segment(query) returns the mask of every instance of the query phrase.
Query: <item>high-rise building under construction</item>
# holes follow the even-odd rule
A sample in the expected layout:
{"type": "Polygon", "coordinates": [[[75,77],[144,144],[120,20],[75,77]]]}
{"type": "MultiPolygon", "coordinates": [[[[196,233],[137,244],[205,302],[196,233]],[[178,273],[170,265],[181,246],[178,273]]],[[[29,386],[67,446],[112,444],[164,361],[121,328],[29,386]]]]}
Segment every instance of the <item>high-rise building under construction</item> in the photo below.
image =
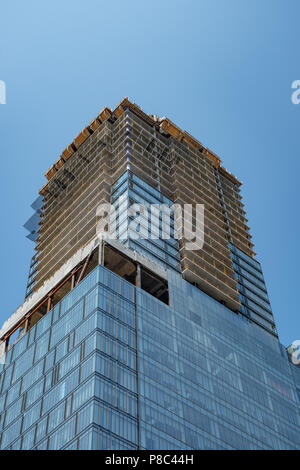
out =
{"type": "MultiPolygon", "coordinates": [[[[25,301],[0,329],[0,449],[300,449],[300,371],[279,341],[261,266],[256,258],[237,178],[224,168],[219,157],[168,119],[147,114],[125,97],[113,111],[107,107],[77,136],[45,174],[47,180],[33,206],[35,213],[25,225],[36,251],[31,263],[25,301]],[[132,217],[129,209],[135,203],[149,209],[154,206],[204,205],[204,242],[190,249],[188,240],[175,234],[176,216],[172,213],[169,237],[162,236],[162,212],[158,212],[151,222],[156,227],[157,237],[150,236],[150,220],[144,219],[141,236],[131,237],[129,228],[132,217]],[[113,205],[116,238],[101,238],[98,233],[99,207],[102,203],[113,205]]],[[[196,223],[195,212],[189,223],[194,230],[196,223]]]]}

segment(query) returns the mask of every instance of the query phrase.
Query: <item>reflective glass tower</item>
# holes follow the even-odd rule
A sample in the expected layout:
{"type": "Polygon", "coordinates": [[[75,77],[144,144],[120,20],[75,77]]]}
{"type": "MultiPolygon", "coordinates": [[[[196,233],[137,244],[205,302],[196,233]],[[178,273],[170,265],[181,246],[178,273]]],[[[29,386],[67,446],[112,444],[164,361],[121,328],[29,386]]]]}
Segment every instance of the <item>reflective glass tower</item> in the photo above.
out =
{"type": "Polygon", "coordinates": [[[46,174],[48,181],[41,191],[36,213],[26,226],[36,244],[36,253],[32,261],[25,301],[5,323],[0,331],[0,449],[300,449],[300,370],[279,340],[261,267],[256,258],[239,190],[239,181],[222,166],[218,157],[194,138],[167,119],[147,114],[125,98],[113,112],[106,107],[93,122],[76,137],[46,174]],[[175,204],[204,204],[204,245],[195,250],[188,250],[187,240],[176,238],[174,213],[170,218],[170,234],[166,239],[162,233],[163,211],[175,204]],[[102,202],[114,205],[115,238],[97,237],[98,207],[102,202]],[[129,208],[134,204],[140,204],[149,211],[153,205],[164,205],[164,209],[139,220],[137,237],[131,235],[133,218],[129,208]]]}

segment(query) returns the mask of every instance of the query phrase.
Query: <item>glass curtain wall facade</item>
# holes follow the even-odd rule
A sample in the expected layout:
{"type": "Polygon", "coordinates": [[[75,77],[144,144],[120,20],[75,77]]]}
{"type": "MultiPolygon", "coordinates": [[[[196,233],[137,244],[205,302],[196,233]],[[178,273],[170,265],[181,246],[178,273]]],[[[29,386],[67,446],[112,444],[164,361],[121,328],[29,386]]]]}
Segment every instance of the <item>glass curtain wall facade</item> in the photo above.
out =
{"type": "Polygon", "coordinates": [[[172,206],[173,202],[159,191],[128,170],[113,185],[111,191],[111,202],[114,206],[116,210],[116,235],[126,246],[143,254],[161,264],[168,269],[174,269],[181,273],[179,246],[178,240],[174,239],[174,215],[170,213],[170,236],[167,238],[163,238],[163,233],[162,212],[159,213],[151,212],[151,208],[154,204],[161,207],[167,215],[168,208],[172,206]],[[140,219],[141,223],[137,231],[140,235],[137,239],[133,239],[129,224],[136,218],[128,216],[129,207],[135,204],[141,205],[148,210],[146,218],[141,214],[140,219]]]}
{"type": "Polygon", "coordinates": [[[0,423],[1,431],[1,449],[63,449],[68,448],[91,449],[94,445],[94,436],[101,434],[101,444],[102,448],[132,449],[137,447],[137,390],[136,341],[134,287],[104,268],[98,267],[93,271],[9,350],[1,374],[1,395],[0,399],[1,413],[0,423]]]}
{"type": "Polygon", "coordinates": [[[57,305],[49,312],[9,350],[0,374],[0,413],[1,449],[274,449],[300,449],[300,412],[299,399],[300,369],[290,364],[286,352],[277,339],[242,315],[236,314],[181,278],[175,270],[170,269],[168,273],[170,305],[165,304],[146,292],[99,265],[57,305]]]}
{"type": "Polygon", "coordinates": [[[252,258],[232,244],[229,244],[231,252],[235,274],[238,281],[237,285],[240,295],[241,304],[240,312],[248,317],[253,321],[259,325],[262,326],[272,333],[277,334],[276,328],[270,303],[260,263],[256,260],[252,258]]]}

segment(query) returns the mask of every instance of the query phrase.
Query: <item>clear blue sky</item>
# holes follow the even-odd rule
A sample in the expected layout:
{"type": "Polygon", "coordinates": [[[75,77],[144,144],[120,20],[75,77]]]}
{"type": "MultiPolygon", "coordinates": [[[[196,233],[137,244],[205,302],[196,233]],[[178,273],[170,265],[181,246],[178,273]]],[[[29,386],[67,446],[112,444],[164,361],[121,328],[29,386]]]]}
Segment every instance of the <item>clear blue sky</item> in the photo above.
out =
{"type": "Polygon", "coordinates": [[[105,106],[113,107],[126,95],[138,104],[147,112],[167,116],[222,157],[224,166],[243,181],[243,195],[258,257],[262,264],[281,340],[286,346],[300,337],[299,298],[299,222],[298,218],[299,186],[300,106],[291,103],[291,83],[300,78],[299,58],[300,4],[298,0],[192,0],[153,0],[149,2],[138,0],[91,0],[11,1],[0,4],[0,79],[7,83],[7,105],[0,105],[1,198],[2,218],[0,237],[1,261],[0,279],[1,291],[0,324],[23,302],[29,261],[33,253],[33,243],[26,239],[22,224],[33,214],[30,205],[45,181],[43,174],[78,133],[105,106]]]}

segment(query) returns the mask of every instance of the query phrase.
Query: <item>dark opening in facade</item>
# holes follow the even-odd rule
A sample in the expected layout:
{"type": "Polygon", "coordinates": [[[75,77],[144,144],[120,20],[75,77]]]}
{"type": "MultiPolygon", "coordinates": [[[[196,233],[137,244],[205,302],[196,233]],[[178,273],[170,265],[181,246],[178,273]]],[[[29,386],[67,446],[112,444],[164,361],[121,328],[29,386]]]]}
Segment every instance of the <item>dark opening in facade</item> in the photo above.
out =
{"type": "Polygon", "coordinates": [[[169,300],[168,285],[167,281],[126,256],[115,248],[105,244],[104,249],[104,266],[116,274],[125,279],[129,282],[138,287],[140,287],[164,303],[169,304],[169,300]]]}

